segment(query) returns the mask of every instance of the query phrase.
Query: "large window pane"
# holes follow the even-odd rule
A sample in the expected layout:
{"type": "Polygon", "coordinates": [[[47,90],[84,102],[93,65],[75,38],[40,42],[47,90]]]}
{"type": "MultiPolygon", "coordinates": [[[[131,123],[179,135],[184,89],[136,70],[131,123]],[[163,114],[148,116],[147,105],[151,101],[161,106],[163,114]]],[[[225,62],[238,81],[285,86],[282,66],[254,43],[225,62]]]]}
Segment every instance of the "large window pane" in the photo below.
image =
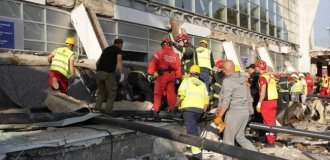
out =
{"type": "Polygon", "coordinates": [[[213,2],[224,5],[226,5],[226,0],[213,0],[213,2]]]}
{"type": "Polygon", "coordinates": [[[227,0],[227,7],[229,7],[233,9],[237,9],[237,1],[235,0],[227,0]]]}
{"type": "Polygon", "coordinates": [[[213,11],[212,9],[213,13],[213,18],[216,19],[223,21],[225,21],[226,13],[226,11],[225,6],[217,4],[218,3],[213,3],[213,11]]]}
{"type": "Polygon", "coordinates": [[[239,11],[241,12],[248,13],[248,1],[246,0],[240,0],[239,5],[239,11]]]}
{"type": "Polygon", "coordinates": [[[271,12],[275,13],[275,5],[276,5],[275,1],[271,0],[269,0],[268,3],[268,10],[271,12]]]}
{"type": "Polygon", "coordinates": [[[261,33],[263,34],[267,34],[267,29],[268,27],[267,22],[261,21],[261,33]]]}
{"type": "Polygon", "coordinates": [[[275,25],[275,23],[276,17],[274,13],[270,12],[269,13],[269,23],[275,25]]]}
{"type": "Polygon", "coordinates": [[[221,42],[213,40],[211,40],[211,48],[214,60],[223,59],[224,59],[224,53],[221,42]]]}
{"type": "Polygon", "coordinates": [[[144,62],[146,62],[148,57],[147,58],[148,54],[147,53],[132,51],[126,51],[124,50],[122,54],[123,56],[123,60],[128,61],[144,62]]]}
{"type": "Polygon", "coordinates": [[[277,38],[282,39],[283,38],[282,33],[282,28],[277,27],[277,38]]]}
{"type": "Polygon", "coordinates": [[[244,28],[247,28],[248,30],[248,26],[249,16],[245,14],[241,13],[240,14],[240,26],[244,28]]]}
{"type": "Polygon", "coordinates": [[[45,44],[41,42],[25,41],[24,42],[24,49],[27,50],[43,51],[45,51],[45,44]]]}
{"type": "Polygon", "coordinates": [[[157,50],[161,49],[161,47],[160,42],[154,41],[149,41],[149,48],[148,53],[154,54],[157,50]]]}
{"type": "Polygon", "coordinates": [[[31,23],[29,22],[25,22],[24,25],[24,39],[31,39],[44,41],[45,40],[44,35],[45,35],[44,30],[44,25],[40,24],[31,23]]]}
{"type": "Polygon", "coordinates": [[[56,50],[58,48],[64,46],[60,44],[47,43],[47,50],[48,52],[52,52],[56,50]]]}
{"type": "Polygon", "coordinates": [[[209,16],[209,2],[211,1],[207,0],[195,0],[195,12],[202,15],[207,16],[209,16]]]}
{"type": "Polygon", "coordinates": [[[259,30],[259,20],[256,18],[252,18],[251,16],[251,30],[258,32],[259,30]]]}
{"type": "Polygon", "coordinates": [[[21,17],[20,14],[21,16],[20,4],[14,2],[4,1],[0,1],[0,5],[1,7],[0,12],[0,16],[16,18],[20,18],[21,17]]]}
{"type": "Polygon", "coordinates": [[[258,5],[251,3],[250,6],[251,10],[250,8],[251,12],[251,16],[257,18],[259,18],[259,9],[258,5]]]}
{"type": "Polygon", "coordinates": [[[276,26],[278,27],[282,27],[283,21],[282,17],[278,16],[276,18],[276,26]]]}
{"type": "Polygon", "coordinates": [[[71,19],[69,14],[66,14],[61,12],[55,11],[48,9],[47,10],[47,15],[46,22],[50,24],[66,27],[71,28],[73,28],[71,24],[71,19]]]}
{"type": "Polygon", "coordinates": [[[131,1],[133,0],[117,0],[117,2],[116,0],[117,4],[128,7],[131,7],[132,3],[131,1]]]}
{"type": "Polygon", "coordinates": [[[239,48],[239,53],[241,60],[243,64],[243,66],[244,68],[248,66],[249,64],[249,48],[246,46],[240,45],[239,48]]]}
{"type": "Polygon", "coordinates": [[[269,0],[260,0],[260,7],[266,9],[267,9],[267,1],[269,0]]]}
{"type": "Polygon", "coordinates": [[[157,41],[161,41],[164,37],[168,37],[168,34],[166,32],[159,30],[149,29],[149,39],[155,40],[157,41]]]}
{"type": "Polygon", "coordinates": [[[57,27],[49,26],[47,26],[47,41],[52,42],[64,43],[65,39],[68,37],[75,37],[75,32],[74,30],[70,30],[57,27]]]}
{"type": "Polygon", "coordinates": [[[105,33],[109,33],[116,34],[116,23],[112,21],[99,20],[99,22],[103,32],[105,33]]]}
{"type": "Polygon", "coordinates": [[[145,40],[134,38],[124,37],[120,37],[118,38],[122,38],[124,42],[123,49],[123,50],[134,51],[144,52],[147,53],[147,40],[145,40]]]}
{"type": "MultiPolygon", "coordinates": [[[[112,45],[114,41],[116,38],[116,36],[112,35],[105,34],[105,37],[108,43],[108,45],[112,45]]],[[[125,43],[124,44],[125,46],[125,43]]]]}
{"type": "Polygon", "coordinates": [[[133,36],[134,37],[147,38],[147,29],[146,27],[133,25],[128,24],[119,22],[118,25],[118,34],[121,35],[133,36]]]}
{"type": "Polygon", "coordinates": [[[40,22],[44,22],[44,14],[43,10],[45,9],[38,7],[32,6],[24,4],[23,8],[24,14],[24,16],[23,16],[25,20],[35,21],[40,22]]]}
{"type": "Polygon", "coordinates": [[[255,4],[259,4],[259,0],[248,0],[251,2],[255,4]]]}
{"type": "Polygon", "coordinates": [[[260,8],[260,19],[264,21],[267,21],[267,10],[263,8],[260,8]]]}
{"type": "Polygon", "coordinates": [[[237,11],[233,9],[227,8],[227,22],[232,24],[237,25],[237,11]]]}
{"type": "Polygon", "coordinates": [[[191,11],[192,9],[192,1],[190,0],[175,0],[175,5],[176,7],[191,11]]]}
{"type": "Polygon", "coordinates": [[[275,29],[276,29],[275,25],[269,24],[269,35],[275,37],[275,29]]]}

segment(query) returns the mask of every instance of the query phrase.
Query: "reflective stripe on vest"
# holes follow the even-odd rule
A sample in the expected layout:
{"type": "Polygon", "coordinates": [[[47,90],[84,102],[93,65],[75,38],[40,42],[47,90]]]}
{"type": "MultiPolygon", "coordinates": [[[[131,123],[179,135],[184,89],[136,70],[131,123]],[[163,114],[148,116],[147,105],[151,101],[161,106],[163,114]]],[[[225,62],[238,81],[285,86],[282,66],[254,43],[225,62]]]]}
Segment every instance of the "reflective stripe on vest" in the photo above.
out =
{"type": "Polygon", "coordinates": [[[183,80],[182,84],[186,83],[184,87],[183,85],[184,88],[180,88],[185,90],[185,96],[182,101],[180,106],[179,109],[185,109],[183,108],[193,107],[197,108],[204,109],[205,103],[205,97],[208,97],[208,95],[206,87],[204,83],[200,80],[194,77],[190,77],[183,80]],[[194,85],[197,83],[198,83],[198,85],[194,85]],[[185,81],[187,82],[184,82],[185,81]]]}
{"type": "Polygon", "coordinates": [[[279,85],[279,92],[289,92],[288,81],[287,80],[283,81],[280,80],[278,83],[279,85]]]}
{"type": "MultiPolygon", "coordinates": [[[[200,67],[209,68],[207,69],[212,69],[211,66],[211,52],[210,50],[203,47],[202,48],[205,50],[202,52],[197,52],[198,64],[200,67]]],[[[196,50],[198,50],[198,49],[202,47],[198,47],[196,50]]]]}
{"type": "Polygon", "coordinates": [[[299,80],[297,80],[293,85],[291,88],[291,92],[297,93],[301,93],[302,92],[302,88],[301,81],[299,80]]]}
{"type": "Polygon", "coordinates": [[[135,71],[137,70],[131,72],[134,73],[142,75],[145,79],[146,77],[145,73],[141,71],[135,71]]]}
{"type": "Polygon", "coordinates": [[[328,88],[329,82],[328,83],[329,77],[327,76],[323,76],[321,81],[322,85],[320,85],[324,88],[328,88]]]}
{"type": "Polygon", "coordinates": [[[70,57],[74,54],[70,49],[66,47],[64,47],[56,49],[55,54],[52,60],[51,67],[50,65],[50,70],[54,70],[59,72],[63,75],[68,78],[70,77],[69,62],[70,57]]]}
{"type": "Polygon", "coordinates": [[[278,94],[277,90],[276,83],[275,79],[270,75],[266,73],[265,73],[260,76],[265,78],[267,82],[266,87],[266,95],[265,100],[273,100],[278,99],[278,94]]]}

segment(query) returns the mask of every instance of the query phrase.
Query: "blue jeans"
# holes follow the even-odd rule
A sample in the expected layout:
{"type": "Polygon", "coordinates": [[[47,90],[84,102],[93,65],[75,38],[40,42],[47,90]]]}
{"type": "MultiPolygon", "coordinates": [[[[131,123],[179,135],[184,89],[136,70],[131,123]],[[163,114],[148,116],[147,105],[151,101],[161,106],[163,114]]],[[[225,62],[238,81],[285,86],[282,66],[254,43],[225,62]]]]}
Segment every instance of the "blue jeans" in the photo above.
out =
{"type": "Polygon", "coordinates": [[[206,87],[209,93],[209,82],[210,84],[209,80],[210,74],[210,69],[202,67],[201,68],[200,79],[203,81],[206,86],[206,87]]]}
{"type": "Polygon", "coordinates": [[[187,135],[188,134],[196,136],[199,136],[198,125],[198,121],[200,118],[202,114],[203,113],[199,113],[188,111],[184,111],[183,114],[184,121],[185,123],[187,135]]]}

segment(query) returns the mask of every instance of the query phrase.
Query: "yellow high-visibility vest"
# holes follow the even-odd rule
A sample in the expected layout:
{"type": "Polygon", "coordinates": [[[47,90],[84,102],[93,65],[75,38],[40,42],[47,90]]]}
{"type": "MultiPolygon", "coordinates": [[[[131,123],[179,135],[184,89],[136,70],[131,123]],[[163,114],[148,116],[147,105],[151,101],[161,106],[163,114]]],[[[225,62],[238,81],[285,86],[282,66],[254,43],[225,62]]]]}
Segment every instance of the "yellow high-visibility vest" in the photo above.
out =
{"type": "Polygon", "coordinates": [[[322,82],[321,87],[326,88],[328,88],[329,84],[329,80],[328,82],[329,78],[328,76],[322,76],[321,82],[321,84],[322,82]]]}
{"type": "Polygon", "coordinates": [[[196,49],[197,53],[197,59],[199,67],[202,67],[207,68],[211,70],[212,69],[211,66],[211,50],[208,49],[203,47],[199,47],[196,49]],[[203,50],[203,52],[198,52],[198,50],[203,50]]]}
{"type": "Polygon", "coordinates": [[[301,81],[299,80],[297,80],[293,85],[291,88],[291,92],[297,93],[301,93],[302,92],[302,88],[301,81]]]}
{"type": "Polygon", "coordinates": [[[54,70],[59,72],[66,77],[69,78],[71,73],[70,74],[69,63],[70,57],[75,53],[68,48],[66,47],[62,47],[57,49],[56,48],[55,54],[52,60],[51,67],[50,65],[50,70],[54,70]]]}
{"type": "Polygon", "coordinates": [[[267,82],[266,87],[266,95],[265,100],[273,100],[278,99],[278,95],[276,82],[274,77],[271,75],[267,73],[264,73],[260,76],[265,78],[267,82]]]}
{"type": "Polygon", "coordinates": [[[209,98],[207,89],[205,85],[202,81],[195,77],[188,77],[190,78],[185,78],[182,82],[178,90],[178,97],[182,100],[179,110],[181,110],[185,108],[195,107],[196,108],[204,109],[205,108],[203,107],[209,103],[209,98]]]}

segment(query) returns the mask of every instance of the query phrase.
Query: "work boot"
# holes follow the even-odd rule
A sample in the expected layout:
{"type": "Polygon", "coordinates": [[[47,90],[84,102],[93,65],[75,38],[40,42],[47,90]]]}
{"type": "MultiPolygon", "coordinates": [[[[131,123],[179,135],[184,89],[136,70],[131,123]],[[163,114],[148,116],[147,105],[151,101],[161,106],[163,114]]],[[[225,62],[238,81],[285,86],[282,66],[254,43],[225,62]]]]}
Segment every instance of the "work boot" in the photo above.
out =
{"type": "Polygon", "coordinates": [[[56,77],[55,76],[52,80],[52,84],[54,89],[57,90],[59,89],[59,85],[56,77]]]}

